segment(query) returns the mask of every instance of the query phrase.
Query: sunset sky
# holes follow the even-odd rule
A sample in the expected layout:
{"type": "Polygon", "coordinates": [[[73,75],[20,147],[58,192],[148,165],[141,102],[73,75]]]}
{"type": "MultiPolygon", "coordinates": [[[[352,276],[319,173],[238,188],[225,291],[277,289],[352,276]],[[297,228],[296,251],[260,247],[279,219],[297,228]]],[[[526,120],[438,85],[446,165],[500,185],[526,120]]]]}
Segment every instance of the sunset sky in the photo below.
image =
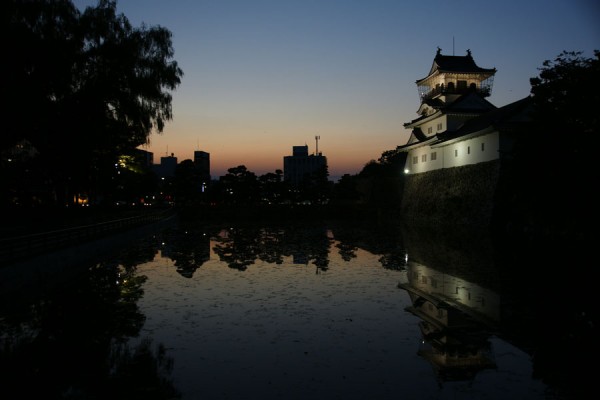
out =
{"type": "MultiPolygon", "coordinates": [[[[544,60],[553,59],[564,50],[581,52],[591,58],[595,49],[600,49],[600,3],[596,0],[415,1],[353,0],[172,0],[119,0],[117,11],[126,15],[133,25],[160,25],[172,31],[176,60],[184,73],[181,85],[173,94],[173,118],[161,135],[152,134],[150,146],[143,149],[153,152],[155,163],[160,163],[160,157],[173,153],[180,161],[193,158],[194,149],[210,153],[212,178],[224,175],[228,168],[243,165],[258,175],[283,169],[283,157],[291,154],[293,146],[308,144],[310,153],[315,152],[315,136],[320,136],[319,149],[327,158],[331,178],[358,173],[368,161],[379,158],[382,152],[406,143],[409,132],[402,125],[415,118],[419,102],[415,80],[427,76],[438,46],[445,55],[465,55],[468,48],[480,67],[497,69],[490,101],[499,107],[527,96],[530,90],[529,78],[537,76],[544,60]]],[[[79,9],[96,4],[96,0],[74,0],[79,9]]]]}

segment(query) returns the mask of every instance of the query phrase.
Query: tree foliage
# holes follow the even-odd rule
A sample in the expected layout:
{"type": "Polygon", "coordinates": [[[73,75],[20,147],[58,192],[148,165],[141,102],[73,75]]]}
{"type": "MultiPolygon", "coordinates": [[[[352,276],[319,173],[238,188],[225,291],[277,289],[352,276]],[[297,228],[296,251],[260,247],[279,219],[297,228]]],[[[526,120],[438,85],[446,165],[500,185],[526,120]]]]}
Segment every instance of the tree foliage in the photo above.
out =
{"type": "Polygon", "coordinates": [[[359,176],[364,178],[387,177],[397,177],[402,176],[405,161],[407,153],[399,151],[398,149],[384,151],[381,156],[377,161],[371,160],[366,164],[360,172],[359,176]]]}
{"type": "Polygon", "coordinates": [[[224,202],[231,204],[251,204],[258,200],[259,192],[258,180],[256,174],[248,170],[245,165],[239,165],[228,169],[228,173],[220,178],[224,193],[224,202]]]}
{"type": "Polygon", "coordinates": [[[600,84],[597,78],[600,71],[600,52],[596,51],[593,58],[584,58],[581,52],[570,52],[564,51],[553,60],[544,60],[538,76],[530,79],[533,106],[532,121],[527,130],[520,135],[514,150],[512,168],[506,171],[507,180],[505,198],[511,222],[525,230],[549,233],[570,234],[573,238],[591,230],[592,216],[597,215],[596,206],[598,198],[594,185],[598,178],[595,149],[590,144],[599,133],[598,114],[595,109],[600,100],[600,84]]]}
{"type": "Polygon", "coordinates": [[[600,131],[600,121],[596,107],[600,102],[600,82],[598,78],[600,71],[600,51],[596,50],[593,58],[586,58],[582,56],[582,52],[564,51],[553,60],[544,60],[539,76],[530,79],[531,91],[535,105],[537,119],[547,131],[556,132],[565,129],[573,133],[585,134],[600,131]]]}
{"type": "Polygon", "coordinates": [[[68,184],[72,190],[87,188],[98,183],[92,181],[107,173],[120,155],[130,153],[137,147],[148,142],[151,133],[162,133],[166,122],[172,119],[172,92],[180,83],[183,72],[173,59],[174,53],[170,31],[160,26],[133,27],[125,15],[117,13],[117,1],[99,0],[97,5],[80,12],[70,0],[9,0],[5,7],[7,11],[3,16],[5,30],[7,59],[2,63],[3,93],[8,100],[2,111],[4,120],[15,122],[7,125],[0,140],[3,158],[24,142],[37,150],[37,163],[45,167],[55,188],[68,184]]]}

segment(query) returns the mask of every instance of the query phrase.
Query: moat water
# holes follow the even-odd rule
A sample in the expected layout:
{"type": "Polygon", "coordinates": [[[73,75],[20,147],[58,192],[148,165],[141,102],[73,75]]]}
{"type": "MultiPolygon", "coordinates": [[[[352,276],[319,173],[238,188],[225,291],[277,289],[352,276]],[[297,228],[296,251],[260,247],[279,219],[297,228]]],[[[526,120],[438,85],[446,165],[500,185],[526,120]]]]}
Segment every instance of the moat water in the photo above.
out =
{"type": "Polygon", "coordinates": [[[31,275],[31,285],[15,293],[4,293],[0,317],[0,394],[3,398],[144,399],[175,399],[550,399],[569,398],[570,372],[578,366],[564,367],[570,356],[556,340],[569,335],[546,330],[559,323],[560,313],[539,314],[540,292],[550,297],[543,300],[550,308],[555,302],[545,288],[532,288],[536,274],[499,262],[498,251],[481,237],[470,237],[467,244],[455,237],[448,243],[435,237],[386,228],[351,225],[303,224],[280,226],[229,226],[194,224],[174,226],[129,244],[125,250],[106,253],[102,260],[70,269],[69,277],[52,285],[31,275]],[[554,315],[556,322],[539,324],[554,315]]]}

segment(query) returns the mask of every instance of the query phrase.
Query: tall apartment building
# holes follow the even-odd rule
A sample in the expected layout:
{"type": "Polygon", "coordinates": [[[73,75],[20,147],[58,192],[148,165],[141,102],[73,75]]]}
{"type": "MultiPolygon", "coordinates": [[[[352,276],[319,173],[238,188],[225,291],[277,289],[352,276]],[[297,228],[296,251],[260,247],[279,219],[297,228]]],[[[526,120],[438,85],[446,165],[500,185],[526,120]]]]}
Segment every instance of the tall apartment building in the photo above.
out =
{"type": "Polygon", "coordinates": [[[157,164],[153,165],[153,169],[156,174],[160,178],[174,177],[176,168],[178,163],[178,159],[177,159],[172,152],[170,156],[161,157],[160,164],[156,165],[157,164]]]}
{"type": "Polygon", "coordinates": [[[205,152],[197,150],[198,151],[194,151],[194,164],[202,181],[201,186],[202,184],[202,192],[209,186],[211,180],[210,169],[210,153],[205,152]]]}
{"type": "Polygon", "coordinates": [[[290,182],[293,186],[298,186],[307,175],[314,173],[324,167],[327,167],[327,159],[319,151],[318,153],[309,155],[308,149],[308,145],[302,146],[293,146],[293,151],[291,156],[284,156],[284,180],[290,182]]]}
{"type": "Polygon", "coordinates": [[[194,151],[194,164],[199,171],[200,171],[202,176],[210,179],[210,154],[206,152],[202,151],[194,151]]]}

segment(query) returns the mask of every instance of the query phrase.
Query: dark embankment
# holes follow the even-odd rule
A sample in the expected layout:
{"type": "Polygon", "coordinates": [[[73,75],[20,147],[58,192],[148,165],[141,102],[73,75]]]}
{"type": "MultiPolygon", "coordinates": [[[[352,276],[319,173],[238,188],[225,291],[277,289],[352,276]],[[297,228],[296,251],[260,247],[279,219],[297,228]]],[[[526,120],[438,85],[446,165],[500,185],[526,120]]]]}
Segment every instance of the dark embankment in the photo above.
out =
{"type": "Polygon", "coordinates": [[[401,217],[404,224],[451,229],[459,227],[486,229],[491,228],[494,211],[496,191],[499,175],[499,163],[494,161],[473,166],[466,166],[433,171],[426,173],[406,176],[401,207],[401,217]]]}

